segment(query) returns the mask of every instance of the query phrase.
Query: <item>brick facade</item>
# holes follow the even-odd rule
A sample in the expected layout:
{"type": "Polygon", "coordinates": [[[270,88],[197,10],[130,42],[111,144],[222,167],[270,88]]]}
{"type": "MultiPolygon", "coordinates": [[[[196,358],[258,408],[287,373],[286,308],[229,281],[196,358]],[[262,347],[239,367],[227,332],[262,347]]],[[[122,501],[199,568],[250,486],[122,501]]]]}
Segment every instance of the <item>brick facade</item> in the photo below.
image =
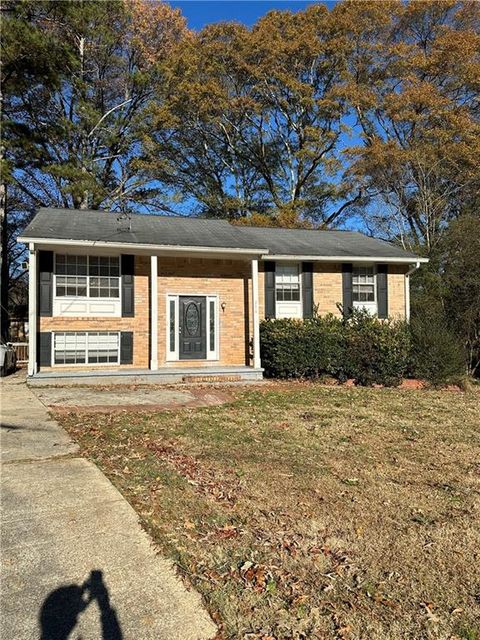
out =
{"type": "Polygon", "coordinates": [[[389,265],[388,274],[388,313],[389,317],[403,319],[405,318],[405,275],[409,268],[407,265],[389,265]]]}
{"type": "MultiPolygon", "coordinates": [[[[136,368],[148,368],[149,364],[149,281],[150,269],[150,257],[135,256],[135,318],[117,317],[43,317],[39,317],[39,331],[133,331],[134,335],[133,365],[127,365],[136,368]]],[[[93,365],[87,365],[83,367],[76,365],[74,369],[90,369],[93,365]]]]}
{"type": "Polygon", "coordinates": [[[211,366],[213,361],[200,360],[192,361],[185,360],[166,363],[166,306],[167,294],[192,295],[218,295],[219,330],[219,359],[214,363],[221,365],[247,365],[248,343],[251,337],[250,322],[251,296],[251,265],[249,261],[233,260],[218,260],[194,258],[158,258],[158,316],[159,320],[158,341],[158,352],[159,366],[211,366]]]}
{"type": "MultiPolygon", "coordinates": [[[[215,259],[158,257],[158,367],[177,367],[251,364],[249,343],[252,337],[252,312],[251,262],[247,260],[225,260],[215,259]],[[219,357],[218,361],[204,360],[166,362],[166,312],[167,294],[192,295],[218,295],[219,333],[219,357]]],[[[134,332],[133,349],[133,364],[128,366],[136,368],[148,368],[150,356],[149,350],[150,298],[149,284],[150,256],[135,256],[135,317],[97,317],[93,318],[69,317],[39,317],[39,331],[130,331],[134,332]]],[[[340,315],[337,304],[342,302],[342,265],[335,263],[315,263],[313,278],[314,304],[321,315],[328,313],[340,315]]],[[[409,267],[402,265],[388,265],[388,310],[390,316],[405,317],[405,273],[409,267]]],[[[259,267],[259,318],[264,319],[264,271],[261,261],[259,267]]],[[[90,369],[95,365],[83,367],[90,369]]],[[[74,367],[76,371],[82,367],[74,367]]]]}
{"type": "Polygon", "coordinates": [[[320,315],[333,314],[337,316],[341,315],[340,311],[337,305],[342,303],[343,296],[342,285],[342,265],[337,263],[314,263],[313,283],[314,291],[314,305],[316,305],[317,310],[320,315]]]}

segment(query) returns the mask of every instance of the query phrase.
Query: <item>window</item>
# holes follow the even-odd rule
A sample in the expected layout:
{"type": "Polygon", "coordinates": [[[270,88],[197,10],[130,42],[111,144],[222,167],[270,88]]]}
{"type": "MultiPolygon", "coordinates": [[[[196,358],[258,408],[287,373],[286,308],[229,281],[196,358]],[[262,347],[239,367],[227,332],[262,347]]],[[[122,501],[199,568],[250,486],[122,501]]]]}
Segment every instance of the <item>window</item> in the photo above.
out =
{"type": "Polygon", "coordinates": [[[54,335],[54,363],[63,365],[72,364],[90,364],[119,363],[119,332],[56,332],[54,335]]]}
{"type": "Polygon", "coordinates": [[[87,296],[87,256],[56,255],[56,296],[87,296]]]}
{"type": "Polygon", "coordinates": [[[56,297],[66,297],[119,298],[120,265],[119,267],[119,257],[77,256],[57,254],[55,258],[56,292],[56,297]]]}
{"type": "Polygon", "coordinates": [[[176,350],[176,299],[170,299],[169,302],[169,350],[174,353],[176,350]]]}
{"type": "Polygon", "coordinates": [[[215,307],[216,305],[215,300],[209,300],[209,349],[211,352],[215,352],[215,343],[216,339],[215,330],[216,323],[215,312],[215,307]]]}
{"type": "Polygon", "coordinates": [[[89,332],[87,335],[87,357],[88,363],[94,364],[107,363],[118,363],[119,357],[119,336],[118,332],[89,332]]]}
{"type": "Polygon", "coordinates": [[[66,333],[54,333],[54,364],[84,364],[86,361],[86,333],[64,332],[66,333]]]}
{"type": "Polygon", "coordinates": [[[90,297],[111,298],[119,298],[119,260],[115,257],[92,257],[89,258],[89,287],[90,297]]]}
{"type": "Polygon", "coordinates": [[[296,264],[277,264],[276,269],[275,278],[276,300],[281,302],[288,301],[300,301],[300,283],[299,266],[296,264]]]}
{"type": "Polygon", "coordinates": [[[353,302],[375,302],[375,274],[373,266],[361,266],[353,268],[352,285],[353,302]]]}

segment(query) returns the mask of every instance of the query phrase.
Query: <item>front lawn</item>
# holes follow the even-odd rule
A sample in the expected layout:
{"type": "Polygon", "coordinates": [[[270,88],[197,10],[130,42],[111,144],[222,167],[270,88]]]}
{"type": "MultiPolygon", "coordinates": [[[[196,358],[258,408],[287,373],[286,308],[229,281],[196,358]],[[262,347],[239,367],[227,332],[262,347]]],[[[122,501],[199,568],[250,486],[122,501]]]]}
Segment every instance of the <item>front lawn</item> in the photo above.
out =
{"type": "Polygon", "coordinates": [[[183,573],[201,593],[224,638],[284,640],[304,638],[390,640],[451,639],[480,640],[480,391],[466,392],[330,387],[309,383],[286,383],[238,390],[236,402],[223,406],[161,413],[71,414],[60,417],[65,427],[78,440],[85,455],[95,461],[131,503],[163,552],[175,560],[183,573]]]}

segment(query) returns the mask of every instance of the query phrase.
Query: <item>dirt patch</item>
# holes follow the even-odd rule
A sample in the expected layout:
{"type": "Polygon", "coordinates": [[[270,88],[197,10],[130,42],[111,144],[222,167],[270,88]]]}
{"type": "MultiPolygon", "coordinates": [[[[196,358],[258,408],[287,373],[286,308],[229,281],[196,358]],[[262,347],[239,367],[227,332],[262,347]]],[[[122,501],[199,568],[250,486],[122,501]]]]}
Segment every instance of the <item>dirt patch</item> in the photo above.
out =
{"type": "Polygon", "coordinates": [[[417,390],[426,388],[427,385],[424,381],[416,379],[404,379],[401,384],[400,387],[402,389],[406,389],[417,390]]]}

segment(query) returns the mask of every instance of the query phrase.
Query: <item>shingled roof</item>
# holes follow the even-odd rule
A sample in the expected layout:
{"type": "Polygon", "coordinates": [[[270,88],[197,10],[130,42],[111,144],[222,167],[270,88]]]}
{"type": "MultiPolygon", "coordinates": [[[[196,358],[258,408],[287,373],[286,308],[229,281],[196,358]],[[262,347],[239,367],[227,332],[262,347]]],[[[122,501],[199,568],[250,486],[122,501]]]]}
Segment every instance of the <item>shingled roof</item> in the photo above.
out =
{"type": "Polygon", "coordinates": [[[221,249],[262,253],[271,256],[296,256],[316,258],[335,258],[344,259],[353,257],[377,260],[386,259],[403,261],[418,260],[417,256],[387,242],[370,237],[358,232],[235,226],[226,221],[191,217],[171,217],[158,215],[132,214],[130,218],[130,226],[118,222],[118,213],[95,210],[81,210],[41,208],[19,239],[20,242],[58,240],[67,240],[71,242],[91,242],[160,247],[202,248],[221,249]]]}

